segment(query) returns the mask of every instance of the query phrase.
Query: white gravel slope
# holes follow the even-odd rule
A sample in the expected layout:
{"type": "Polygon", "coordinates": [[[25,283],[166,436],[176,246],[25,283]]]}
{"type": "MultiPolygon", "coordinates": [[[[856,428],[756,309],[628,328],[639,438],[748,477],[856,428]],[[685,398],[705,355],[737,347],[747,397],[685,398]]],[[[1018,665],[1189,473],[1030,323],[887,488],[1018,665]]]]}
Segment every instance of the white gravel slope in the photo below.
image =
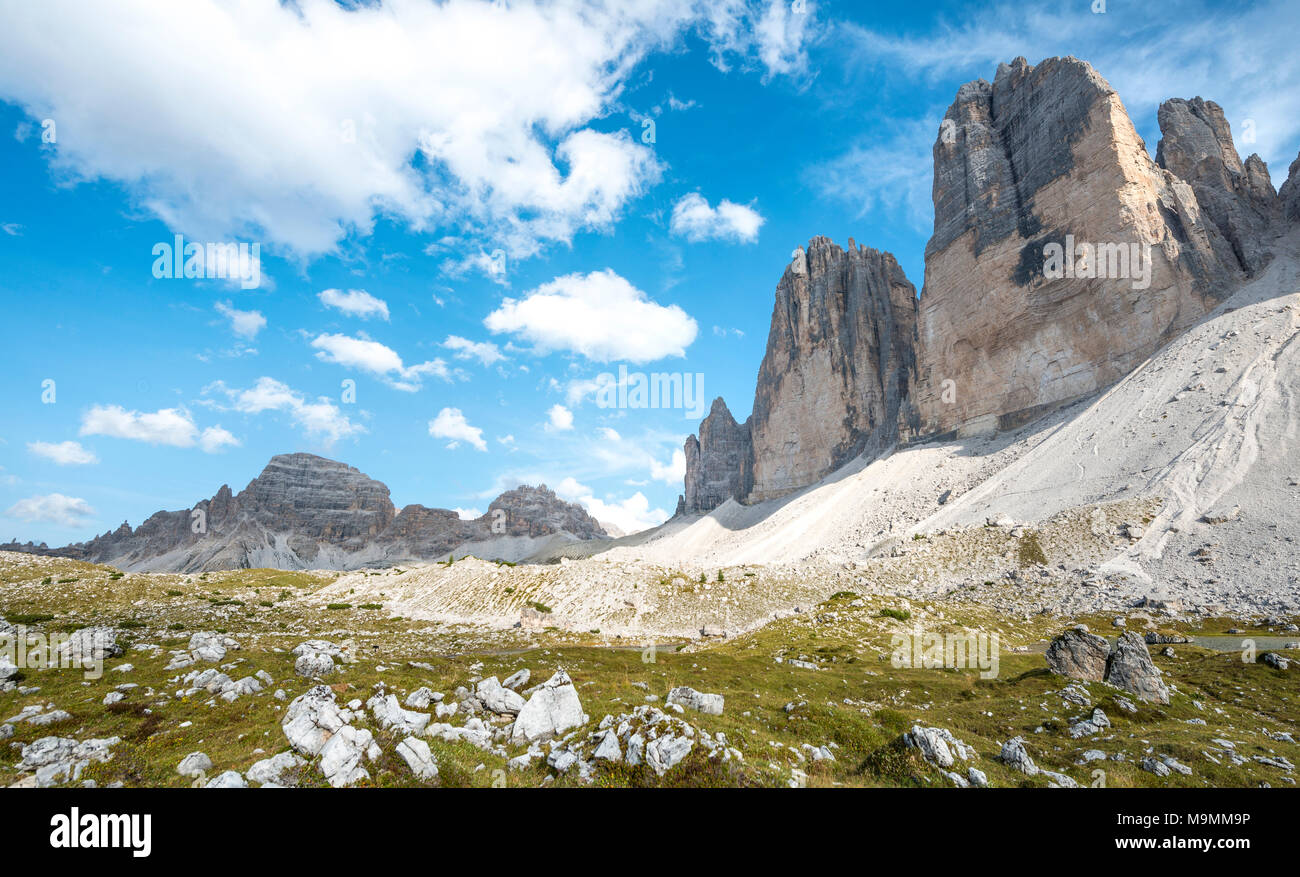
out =
{"type": "Polygon", "coordinates": [[[1242,287],[1229,301],[1109,390],[1007,435],[905,448],[865,466],[857,460],[821,483],[785,498],[749,507],[730,502],[677,531],[634,548],[617,547],[600,557],[646,560],[690,568],[749,563],[789,563],[807,559],[853,560],[909,534],[997,520],[1041,521],[1070,508],[1151,495],[1166,501],[1144,536],[1109,567],[1160,587],[1223,590],[1270,588],[1295,596],[1300,578],[1300,466],[1298,390],[1300,386],[1300,262],[1290,250],[1280,254],[1260,277],[1242,287]],[[1242,512],[1233,520],[1215,525],[1200,521],[1236,507],[1242,512]],[[1210,545],[1209,564],[1189,556],[1203,545],[1210,545]],[[940,508],[937,497],[951,489],[953,498],[940,508]]]}

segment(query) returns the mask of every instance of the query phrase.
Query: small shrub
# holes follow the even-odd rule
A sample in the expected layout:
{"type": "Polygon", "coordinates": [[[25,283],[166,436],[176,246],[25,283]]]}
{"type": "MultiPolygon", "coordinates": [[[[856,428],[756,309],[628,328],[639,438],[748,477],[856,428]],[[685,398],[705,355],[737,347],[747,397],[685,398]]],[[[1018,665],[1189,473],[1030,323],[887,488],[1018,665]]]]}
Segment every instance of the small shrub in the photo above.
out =
{"type": "Polygon", "coordinates": [[[908,621],[912,616],[910,610],[901,609],[885,608],[880,610],[879,617],[886,617],[895,619],[901,621],[908,621]]]}
{"type": "Polygon", "coordinates": [[[1048,560],[1034,532],[1028,532],[1019,540],[1018,557],[1020,566],[1048,565],[1048,560]]]}
{"type": "Polygon", "coordinates": [[[335,611],[351,609],[352,605],[348,603],[329,603],[326,607],[327,610],[335,611]]]}
{"type": "Polygon", "coordinates": [[[50,614],[38,613],[9,613],[4,616],[9,623],[24,625],[41,623],[53,620],[55,616],[50,614]]]}

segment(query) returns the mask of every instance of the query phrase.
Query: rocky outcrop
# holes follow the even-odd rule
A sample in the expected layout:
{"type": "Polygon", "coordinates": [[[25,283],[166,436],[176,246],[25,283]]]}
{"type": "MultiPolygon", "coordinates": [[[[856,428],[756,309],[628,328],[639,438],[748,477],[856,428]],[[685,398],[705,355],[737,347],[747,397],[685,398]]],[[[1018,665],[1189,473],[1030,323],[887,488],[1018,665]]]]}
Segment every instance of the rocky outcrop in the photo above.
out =
{"type": "Polygon", "coordinates": [[[778,496],[812,483],[868,449],[883,450],[895,439],[901,404],[915,371],[916,292],[891,254],[857,246],[851,238],[846,251],[824,237],[816,237],[805,250],[797,250],[778,285],[766,352],[760,367],[751,422],[754,463],[750,502],[778,496]]]}
{"type": "Polygon", "coordinates": [[[686,470],[685,479],[685,493],[678,512],[707,512],[731,498],[743,501],[747,497],[752,484],[753,449],[749,421],[738,425],[720,396],[713,402],[710,413],[701,423],[698,436],[688,436],[685,445],[686,470]]]}
{"type": "Polygon", "coordinates": [[[523,485],[503,493],[490,503],[486,517],[493,525],[492,533],[500,535],[538,537],[560,532],[567,532],[581,539],[589,539],[606,536],[604,528],[579,505],[562,501],[543,483],[537,487],[523,485]]]}
{"type": "Polygon", "coordinates": [[[207,570],[255,567],[352,569],[370,564],[441,558],[467,542],[483,553],[481,545],[499,538],[562,535],[576,540],[603,537],[606,532],[581,506],[561,500],[545,486],[521,486],[496,498],[482,517],[466,522],[454,511],[411,504],[397,512],[386,485],[343,463],[304,453],[274,456],[262,472],[237,496],[224,484],[213,497],[186,510],[157,512],[134,530],[127,523],[88,542],[51,550],[13,548],[111,564],[126,569],[196,572],[207,570]]]}
{"type": "Polygon", "coordinates": [[[1166,100],[1158,114],[1163,137],[1153,161],[1115,91],[1088,63],[1069,57],[1000,65],[993,83],[979,79],[960,87],[934,142],[934,232],[925,252],[925,285],[920,301],[892,255],[850,244],[845,251],[820,236],[795,253],[780,282],[751,417],[738,425],[720,398],[687,446],[685,489],[677,514],[709,512],[728,499],[755,503],[809,486],[858,455],[884,453],[891,445],[1011,429],[1113,384],[1233,293],[1239,282],[1267,266],[1274,240],[1290,221],[1300,221],[1300,157],[1292,164],[1288,181],[1275,194],[1265,163],[1255,154],[1241,162],[1221,108],[1200,98],[1166,100]]]}
{"type": "Polygon", "coordinates": [[[1230,127],[1219,104],[1196,97],[1190,100],[1172,99],[1161,104],[1158,116],[1162,137],[1157,150],[1157,163],[1190,185],[1205,216],[1231,246],[1238,268],[1254,275],[1266,265],[1270,257],[1270,245],[1281,216],[1281,206],[1271,183],[1267,167],[1257,154],[1253,154],[1243,163],[1234,147],[1230,127]]]}
{"type": "Polygon", "coordinates": [[[1048,666],[1054,673],[1071,678],[1092,681],[1102,681],[1105,676],[1110,650],[1109,643],[1103,638],[1089,632],[1086,627],[1081,625],[1060,635],[1049,644],[1045,654],[1048,666]]]}
{"type": "Polygon", "coordinates": [[[733,497],[746,503],[776,497],[812,483],[867,450],[882,450],[895,441],[902,403],[915,370],[914,352],[916,294],[893,255],[850,243],[845,250],[823,236],[796,251],[777,288],[767,347],[759,372],[752,415],[744,424],[737,424],[721,398],[716,400],[697,437],[686,440],[686,492],[681,509],[692,513],[707,512],[733,497]]]}
{"type": "MultiPolygon", "coordinates": [[[[918,321],[918,381],[912,386],[913,422],[904,426],[907,438],[1012,428],[1052,408],[1113,383],[1228,294],[1243,272],[1230,244],[1199,207],[1194,187],[1152,161],[1116,93],[1088,63],[1072,58],[1050,58],[1033,67],[1021,58],[1000,66],[993,84],[980,80],[964,85],[947,113],[934,148],[935,229],[926,251],[926,274],[918,321]]],[[[1185,152],[1170,145],[1170,159],[1185,152]]]]}
{"type": "Polygon", "coordinates": [[[1285,220],[1291,223],[1300,223],[1300,155],[1290,165],[1288,178],[1279,189],[1278,193],[1281,211],[1285,220]]]}

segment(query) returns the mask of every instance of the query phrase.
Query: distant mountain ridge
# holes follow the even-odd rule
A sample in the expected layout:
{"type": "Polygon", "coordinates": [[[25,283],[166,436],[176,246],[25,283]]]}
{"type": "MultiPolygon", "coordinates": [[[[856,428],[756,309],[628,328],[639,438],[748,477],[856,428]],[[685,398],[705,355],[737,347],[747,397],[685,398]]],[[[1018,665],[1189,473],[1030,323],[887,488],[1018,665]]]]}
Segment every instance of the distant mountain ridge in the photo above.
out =
{"type": "Polygon", "coordinates": [[[544,485],[534,487],[522,485],[495,498],[482,517],[463,521],[455,511],[412,504],[397,510],[386,485],[341,462],[305,453],[277,455],[238,495],[224,484],[213,497],[184,510],[156,512],[135,530],[126,523],[87,542],[54,549],[31,545],[7,545],[0,548],[50,554],[112,565],[126,570],[195,572],[253,567],[354,569],[366,566],[439,559],[459,550],[492,559],[516,560],[557,543],[606,537],[606,530],[579,505],[562,500],[544,485]]]}

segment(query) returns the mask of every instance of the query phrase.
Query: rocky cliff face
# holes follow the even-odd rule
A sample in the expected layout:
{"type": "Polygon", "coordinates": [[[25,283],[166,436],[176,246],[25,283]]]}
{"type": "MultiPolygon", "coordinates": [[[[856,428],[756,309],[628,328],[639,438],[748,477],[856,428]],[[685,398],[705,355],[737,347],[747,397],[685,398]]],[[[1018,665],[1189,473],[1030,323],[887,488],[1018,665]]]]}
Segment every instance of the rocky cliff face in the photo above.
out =
{"type": "Polygon", "coordinates": [[[1254,153],[1243,163],[1234,147],[1230,127],[1219,104],[1196,97],[1191,100],[1171,99],[1161,105],[1158,116],[1162,137],[1157,150],[1157,163],[1191,186],[1206,219],[1230,245],[1239,269],[1253,275],[1264,267],[1270,256],[1270,247],[1281,217],[1281,205],[1273,188],[1266,164],[1254,153]]]}
{"type": "Polygon", "coordinates": [[[1291,223],[1300,223],[1300,155],[1290,165],[1288,178],[1278,190],[1278,196],[1284,221],[1291,223]]]}
{"type": "Polygon", "coordinates": [[[823,236],[796,251],[777,288],[766,352],[759,371],[752,414],[745,424],[738,425],[720,398],[695,436],[686,441],[686,492],[680,510],[705,513],[732,497],[748,503],[779,496],[812,482],[868,449],[882,450],[895,440],[904,393],[915,370],[914,352],[916,293],[892,255],[850,243],[846,251],[823,236]]]}
{"type": "Polygon", "coordinates": [[[730,497],[753,503],[812,484],[858,454],[879,452],[893,443],[1007,429],[1112,384],[1227,297],[1241,280],[1265,268],[1275,236],[1300,217],[1300,157],[1277,194],[1258,155],[1241,162],[1221,108],[1209,101],[1172,99],[1160,107],[1161,143],[1153,161],[1114,90],[1089,64],[1073,58],[1051,58],[1033,67],[1022,58],[999,66],[995,80],[966,83],[947,111],[934,146],[934,232],[925,252],[925,288],[919,300],[891,255],[816,238],[789,265],[780,283],[751,419],[739,427],[720,401],[687,446],[686,492],[678,512],[706,512],[730,497]]]}
{"type": "Polygon", "coordinates": [[[851,238],[845,251],[823,236],[796,253],[778,285],[766,352],[760,367],[752,417],[753,472],[750,502],[774,497],[811,483],[871,447],[881,451],[894,441],[902,399],[915,370],[914,343],[917,293],[891,254],[857,246],[851,238]]]}
{"type": "Polygon", "coordinates": [[[537,487],[523,485],[503,493],[489,505],[488,513],[484,517],[489,523],[491,532],[498,535],[540,537],[563,531],[583,540],[607,536],[601,524],[577,504],[563,501],[544,484],[537,487]]]}
{"type": "Polygon", "coordinates": [[[462,521],[456,512],[412,504],[397,512],[385,485],[344,464],[307,453],[274,456],[259,476],[237,495],[224,484],[210,500],[199,501],[192,509],[157,512],[133,531],[127,523],[88,542],[46,552],[133,569],[175,570],[184,572],[262,566],[286,568],[352,568],[374,563],[440,558],[465,543],[490,541],[502,537],[542,537],[561,533],[580,540],[605,536],[603,528],[578,505],[561,501],[549,488],[523,486],[504,493],[490,504],[488,513],[472,521],[462,521]]]}
{"type": "Polygon", "coordinates": [[[1023,58],[1000,66],[993,84],[982,80],[964,85],[947,113],[934,148],[935,231],[926,251],[926,275],[918,323],[920,370],[911,394],[916,418],[906,437],[1008,428],[1117,380],[1164,342],[1213,307],[1243,273],[1231,246],[1199,207],[1194,188],[1152,161],[1113,88],[1086,62],[1064,57],[1029,66],[1023,58]],[[1060,250],[1058,265],[1049,265],[1050,246],[1060,250]]]}
{"type": "Polygon", "coordinates": [[[688,436],[685,445],[686,469],[684,494],[678,512],[707,512],[731,498],[744,501],[752,486],[753,451],[750,422],[738,425],[721,396],[713,402],[710,413],[701,423],[698,436],[688,436]]]}

